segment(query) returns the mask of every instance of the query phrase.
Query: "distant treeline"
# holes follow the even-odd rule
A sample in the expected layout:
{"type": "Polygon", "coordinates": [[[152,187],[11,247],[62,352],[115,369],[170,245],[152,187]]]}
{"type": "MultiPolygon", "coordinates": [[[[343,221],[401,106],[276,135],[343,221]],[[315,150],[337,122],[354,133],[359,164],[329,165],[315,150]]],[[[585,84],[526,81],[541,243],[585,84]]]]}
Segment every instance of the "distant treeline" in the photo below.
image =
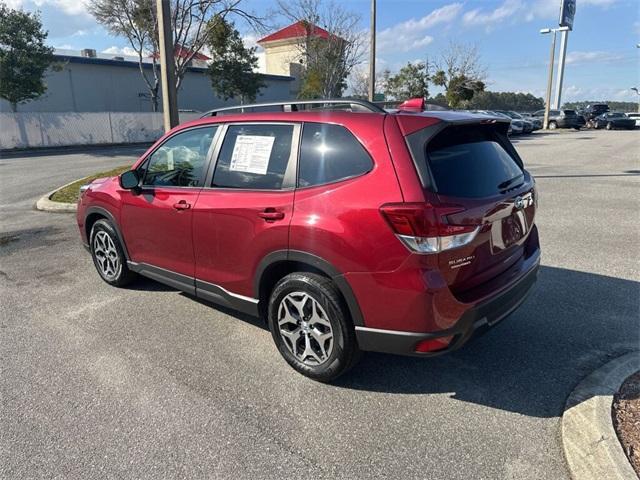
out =
{"type": "Polygon", "coordinates": [[[531,94],[518,93],[512,92],[499,92],[484,91],[475,94],[472,99],[468,102],[467,109],[494,110],[507,110],[521,112],[533,112],[544,108],[544,100],[531,94]]]}
{"type": "Polygon", "coordinates": [[[638,103],[636,102],[605,101],[581,101],[579,102],[570,102],[563,104],[564,108],[571,109],[582,109],[588,105],[599,104],[608,104],[611,111],[626,112],[638,112],[638,103]]]}
{"type": "MultiPolygon", "coordinates": [[[[544,100],[531,94],[518,93],[512,92],[500,92],[485,91],[475,93],[472,99],[463,103],[461,109],[484,110],[505,110],[521,112],[533,112],[544,108],[544,100]]],[[[443,106],[447,105],[446,99],[443,94],[439,94],[434,97],[428,99],[427,103],[435,104],[443,106]]]]}

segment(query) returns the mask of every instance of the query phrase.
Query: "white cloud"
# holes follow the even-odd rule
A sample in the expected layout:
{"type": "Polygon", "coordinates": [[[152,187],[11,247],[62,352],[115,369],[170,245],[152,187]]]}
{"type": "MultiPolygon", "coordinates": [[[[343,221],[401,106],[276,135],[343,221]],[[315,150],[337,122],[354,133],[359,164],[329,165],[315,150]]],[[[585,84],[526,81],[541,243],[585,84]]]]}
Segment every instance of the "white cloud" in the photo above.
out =
{"type": "Polygon", "coordinates": [[[412,44],[412,48],[417,48],[424,47],[428,45],[433,42],[433,37],[428,35],[427,35],[421,39],[415,40],[412,44]]]}
{"type": "Polygon", "coordinates": [[[635,93],[629,89],[621,89],[618,87],[588,87],[572,84],[564,87],[563,89],[562,102],[581,101],[589,100],[594,101],[605,101],[609,100],[628,101],[637,101],[637,97],[635,93]]]}
{"type": "Polygon", "coordinates": [[[49,39],[55,43],[57,39],[60,39],[71,36],[85,36],[100,28],[94,19],[87,11],[85,0],[8,0],[7,4],[12,8],[25,10],[30,12],[39,11],[41,16],[44,27],[49,33],[49,39]]]}
{"type": "MultiPolygon", "coordinates": [[[[554,19],[559,17],[560,2],[557,0],[535,0],[528,3],[526,7],[527,11],[525,17],[526,21],[531,21],[535,19],[554,19]]],[[[580,17],[581,8],[591,6],[606,8],[618,2],[620,0],[577,0],[576,11],[576,16],[580,17]]]]}
{"type": "Polygon", "coordinates": [[[4,2],[8,7],[12,9],[16,9],[23,8],[24,4],[24,0],[5,0],[4,2]]]}
{"type": "MultiPolygon", "coordinates": [[[[482,8],[477,8],[467,11],[463,16],[463,21],[465,25],[474,26],[484,26],[489,29],[498,24],[503,24],[506,22],[531,21],[537,19],[545,19],[545,20],[558,18],[560,5],[559,0],[505,0],[498,7],[492,10],[486,10],[482,8]]],[[[576,15],[580,15],[581,9],[585,7],[594,7],[607,8],[620,0],[577,0],[577,11],[576,15]]]]}
{"type": "MultiPolygon", "coordinates": [[[[105,54],[123,56],[130,56],[137,57],[138,53],[132,47],[126,46],[124,47],[112,46],[100,52],[105,54]]],[[[148,56],[151,54],[145,51],[143,56],[148,56]]]]}
{"type": "Polygon", "coordinates": [[[46,6],[50,6],[60,10],[64,13],[70,15],[80,15],[89,16],[84,0],[8,0],[9,7],[14,8],[23,8],[28,10],[35,6],[36,8],[40,9],[46,6]]]}
{"type": "Polygon", "coordinates": [[[579,0],[578,4],[583,5],[590,5],[603,7],[607,7],[617,3],[618,0],[579,0]]]}
{"type": "Polygon", "coordinates": [[[457,18],[462,9],[462,3],[452,3],[439,8],[420,18],[413,18],[397,24],[382,30],[377,34],[377,50],[382,53],[403,52],[407,52],[414,49],[425,47],[433,41],[433,37],[427,34],[430,29],[437,25],[448,24],[457,18]]]}
{"type": "Polygon", "coordinates": [[[609,63],[619,61],[625,58],[623,55],[604,51],[572,51],[567,54],[566,61],[566,65],[577,65],[587,63],[609,63]]]}
{"type": "Polygon", "coordinates": [[[260,51],[264,50],[261,46],[257,44],[257,41],[262,37],[254,34],[252,33],[249,33],[242,35],[241,38],[244,44],[245,48],[249,48],[258,47],[256,48],[260,51]]]}
{"type": "Polygon", "coordinates": [[[512,18],[519,10],[523,8],[523,3],[519,0],[505,0],[502,4],[492,11],[485,11],[480,8],[473,9],[465,13],[463,17],[463,21],[465,25],[480,25],[490,27],[497,23],[503,23],[512,18]]]}

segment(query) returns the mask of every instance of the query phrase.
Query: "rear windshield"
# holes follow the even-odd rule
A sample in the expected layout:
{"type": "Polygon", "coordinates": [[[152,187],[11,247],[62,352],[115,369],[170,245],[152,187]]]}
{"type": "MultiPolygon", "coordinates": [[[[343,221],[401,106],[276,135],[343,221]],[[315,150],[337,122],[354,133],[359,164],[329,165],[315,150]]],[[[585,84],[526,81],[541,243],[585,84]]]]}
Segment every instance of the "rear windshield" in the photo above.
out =
{"type": "Polygon", "coordinates": [[[522,168],[504,147],[504,143],[492,129],[484,126],[454,126],[445,129],[427,144],[426,150],[428,162],[436,191],[444,195],[462,197],[487,197],[505,192],[522,184],[524,177],[522,168]]]}

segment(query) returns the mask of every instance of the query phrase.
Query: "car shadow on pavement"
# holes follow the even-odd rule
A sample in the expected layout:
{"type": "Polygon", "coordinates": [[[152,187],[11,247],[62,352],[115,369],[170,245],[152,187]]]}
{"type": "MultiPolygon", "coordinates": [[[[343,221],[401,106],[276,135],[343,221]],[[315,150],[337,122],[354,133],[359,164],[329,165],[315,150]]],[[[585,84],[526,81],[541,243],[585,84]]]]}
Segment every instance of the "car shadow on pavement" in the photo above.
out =
{"type": "MultiPolygon", "coordinates": [[[[400,394],[443,394],[455,399],[536,417],[561,416],[566,398],[580,380],[610,359],[637,348],[640,334],[639,307],[640,282],[552,267],[542,267],[535,290],[523,306],[500,325],[451,354],[430,358],[405,357],[368,353],[353,370],[335,382],[336,386],[349,389],[400,394]]],[[[421,415],[429,412],[414,412],[421,415]]]]}

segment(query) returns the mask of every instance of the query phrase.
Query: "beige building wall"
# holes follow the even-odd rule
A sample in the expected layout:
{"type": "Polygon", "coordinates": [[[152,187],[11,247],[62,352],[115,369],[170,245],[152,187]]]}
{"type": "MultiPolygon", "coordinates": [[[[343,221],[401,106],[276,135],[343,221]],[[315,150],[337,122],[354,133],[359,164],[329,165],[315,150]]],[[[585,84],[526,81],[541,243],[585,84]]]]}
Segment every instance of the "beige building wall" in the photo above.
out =
{"type": "Polygon", "coordinates": [[[266,73],[277,75],[292,75],[290,63],[299,63],[302,57],[299,45],[296,39],[287,39],[285,40],[279,40],[271,42],[266,42],[262,44],[265,54],[266,73]]]}

